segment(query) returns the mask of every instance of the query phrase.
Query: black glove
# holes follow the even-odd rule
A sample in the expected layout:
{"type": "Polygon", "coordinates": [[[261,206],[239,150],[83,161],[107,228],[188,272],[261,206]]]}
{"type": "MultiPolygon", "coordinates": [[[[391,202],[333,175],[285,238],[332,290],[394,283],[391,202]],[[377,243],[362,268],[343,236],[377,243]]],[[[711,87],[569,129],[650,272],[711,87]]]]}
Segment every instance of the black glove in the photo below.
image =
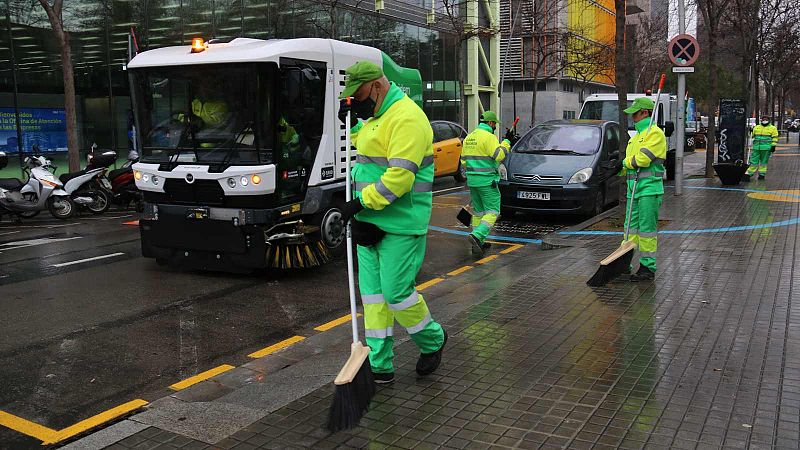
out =
{"type": "Polygon", "coordinates": [[[504,137],[504,139],[511,141],[514,139],[514,133],[511,129],[507,128],[504,137]]]}
{"type": "Polygon", "coordinates": [[[350,115],[351,123],[351,127],[357,123],[357,119],[352,111],[352,104],[348,104],[346,99],[341,99],[340,102],[340,106],[338,114],[338,117],[341,122],[346,125],[346,118],[349,113],[350,115]]]}
{"type": "Polygon", "coordinates": [[[776,150],[776,146],[771,146],[771,153],[774,153],[776,150]]]}
{"type": "Polygon", "coordinates": [[[359,212],[364,209],[364,207],[361,202],[358,198],[355,198],[350,201],[344,204],[342,208],[341,207],[342,218],[345,224],[349,221],[359,212]]]}
{"type": "Polygon", "coordinates": [[[624,165],[622,160],[617,160],[615,164],[614,171],[614,173],[618,173],[623,169],[624,165]]]}
{"type": "Polygon", "coordinates": [[[351,226],[351,234],[353,242],[357,245],[366,247],[370,247],[378,244],[382,240],[386,233],[374,224],[353,219],[350,224],[351,226]]]}

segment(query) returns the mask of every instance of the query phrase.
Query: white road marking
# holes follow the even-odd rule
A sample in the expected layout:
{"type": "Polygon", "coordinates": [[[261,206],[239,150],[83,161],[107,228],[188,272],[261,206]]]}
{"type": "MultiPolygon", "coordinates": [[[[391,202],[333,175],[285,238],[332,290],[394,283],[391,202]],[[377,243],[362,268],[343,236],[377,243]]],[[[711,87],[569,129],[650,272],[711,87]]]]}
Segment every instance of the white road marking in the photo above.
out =
{"type": "Polygon", "coordinates": [[[73,240],[82,238],[80,235],[75,237],[63,238],[44,238],[9,242],[0,244],[0,252],[5,251],[21,248],[42,245],[56,243],[60,242],[73,240]]]}
{"type": "Polygon", "coordinates": [[[51,267],[63,267],[83,263],[103,259],[124,255],[124,253],[120,252],[104,255],[73,261],[51,265],[51,267]]]}
{"type": "Polygon", "coordinates": [[[20,232],[22,231],[20,230],[16,231],[12,231],[1,233],[0,232],[0,236],[11,234],[21,233],[20,232]]]}
{"type": "Polygon", "coordinates": [[[133,215],[134,214],[130,214],[126,215],[109,217],[89,218],[85,218],[81,220],[88,220],[103,221],[119,219],[123,218],[132,217],[133,215]]]}

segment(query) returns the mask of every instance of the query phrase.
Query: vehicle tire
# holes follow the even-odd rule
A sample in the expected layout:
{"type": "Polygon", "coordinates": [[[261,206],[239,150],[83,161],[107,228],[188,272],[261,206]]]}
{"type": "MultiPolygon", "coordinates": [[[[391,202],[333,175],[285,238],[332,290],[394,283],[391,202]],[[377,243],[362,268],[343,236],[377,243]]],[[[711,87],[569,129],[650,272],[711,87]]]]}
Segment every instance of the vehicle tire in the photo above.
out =
{"type": "Polygon", "coordinates": [[[85,206],[92,214],[97,215],[102,214],[108,210],[110,206],[110,200],[108,194],[104,190],[100,189],[89,191],[86,194],[93,198],[95,201],[91,204],[85,206]]]}
{"type": "Polygon", "coordinates": [[[75,212],[75,205],[72,199],[68,197],[50,197],[47,202],[48,209],[53,217],[61,220],[65,220],[73,216],[75,212]]]}
{"type": "Polygon", "coordinates": [[[312,224],[319,226],[319,236],[322,241],[331,252],[334,257],[340,257],[346,252],[346,242],[345,225],[342,219],[341,209],[344,203],[341,198],[335,198],[331,203],[328,208],[314,215],[311,220],[312,224]]]}
{"type": "Polygon", "coordinates": [[[453,176],[456,181],[459,182],[465,182],[467,178],[466,177],[466,169],[464,165],[462,164],[460,160],[459,161],[457,171],[453,176]]]}
{"type": "Polygon", "coordinates": [[[592,209],[587,218],[595,217],[603,212],[605,208],[605,199],[602,190],[602,186],[600,186],[594,196],[592,209]]]}
{"type": "Polygon", "coordinates": [[[509,208],[505,208],[501,207],[501,217],[506,220],[513,220],[516,214],[515,210],[509,208]]]}
{"type": "MultiPolygon", "coordinates": [[[[41,211],[37,210],[35,211],[29,211],[21,212],[17,213],[18,216],[24,218],[29,219],[37,216],[41,211]]],[[[22,194],[23,198],[27,201],[33,202],[34,203],[38,202],[38,196],[34,193],[26,193],[22,194]]]]}

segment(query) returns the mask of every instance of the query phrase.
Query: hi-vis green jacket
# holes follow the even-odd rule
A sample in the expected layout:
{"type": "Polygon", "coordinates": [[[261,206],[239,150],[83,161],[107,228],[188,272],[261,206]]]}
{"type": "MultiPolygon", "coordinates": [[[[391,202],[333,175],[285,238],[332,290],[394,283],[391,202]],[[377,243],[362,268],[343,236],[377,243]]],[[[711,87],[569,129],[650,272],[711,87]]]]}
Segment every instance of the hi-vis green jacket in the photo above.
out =
{"type": "Polygon", "coordinates": [[[757,151],[767,151],[771,149],[771,147],[777,145],[779,134],[777,128],[772,124],[765,126],[758,124],[753,129],[752,133],[753,139],[752,150],[757,151]]]}
{"type": "Polygon", "coordinates": [[[355,216],[360,221],[372,223],[388,233],[407,235],[423,235],[427,233],[432,207],[432,189],[434,177],[433,152],[433,133],[428,119],[424,112],[393,83],[378,113],[365,122],[359,122],[351,131],[352,144],[357,148],[357,159],[352,171],[355,194],[366,208],[355,216]]]}
{"type": "Polygon", "coordinates": [[[655,123],[648,132],[649,118],[645,118],[634,124],[638,133],[629,139],[621,173],[622,176],[627,176],[628,191],[626,196],[631,197],[633,185],[637,172],[639,176],[635,198],[657,195],[663,195],[664,191],[662,177],[665,172],[664,164],[667,152],[667,140],[662,130],[655,123]]]}
{"type": "Polygon", "coordinates": [[[506,138],[500,143],[492,131],[491,127],[486,124],[481,123],[474,131],[467,135],[464,141],[461,156],[461,163],[465,166],[467,177],[467,186],[474,187],[488,186],[495,182],[499,181],[500,176],[498,170],[499,165],[506,157],[510,148],[510,143],[506,138]]]}

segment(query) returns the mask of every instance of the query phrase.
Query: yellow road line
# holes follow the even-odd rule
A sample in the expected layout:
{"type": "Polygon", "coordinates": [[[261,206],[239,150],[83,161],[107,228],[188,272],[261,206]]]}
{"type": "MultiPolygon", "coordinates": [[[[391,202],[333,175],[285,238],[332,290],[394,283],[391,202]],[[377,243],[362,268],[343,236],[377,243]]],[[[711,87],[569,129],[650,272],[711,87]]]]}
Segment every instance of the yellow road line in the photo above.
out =
{"type": "Polygon", "coordinates": [[[455,276],[467,271],[473,268],[473,266],[468,265],[460,268],[447,273],[448,276],[455,276]]]}
{"type": "Polygon", "coordinates": [[[148,404],[145,400],[137,399],[110,409],[63,429],[52,435],[50,439],[42,439],[43,445],[47,445],[56,443],[74,436],[131,412],[148,404]]]}
{"type": "Polygon", "coordinates": [[[519,245],[506,242],[493,240],[488,240],[488,238],[485,242],[493,244],[509,246],[519,245]]]}
{"type": "Polygon", "coordinates": [[[489,262],[499,257],[497,256],[499,255],[495,254],[486,257],[477,261],[476,260],[476,264],[484,264],[489,262]]]}
{"type": "Polygon", "coordinates": [[[442,278],[435,278],[416,286],[417,291],[421,291],[425,289],[441,282],[445,280],[442,278]]]}
{"type": "MultiPolygon", "coordinates": [[[[351,320],[351,314],[346,315],[339,318],[318,326],[313,329],[319,331],[326,331],[330,329],[340,325],[346,323],[351,320]]],[[[361,317],[363,315],[358,312],[357,317],[361,317]]]]}
{"type": "Polygon", "coordinates": [[[234,366],[224,364],[208,370],[171,385],[169,387],[174,390],[181,390],[222,373],[235,368],[234,366]]]}
{"type": "Polygon", "coordinates": [[[501,251],[499,252],[502,254],[507,254],[524,247],[525,246],[520,244],[516,244],[512,246],[501,251]]]}
{"type": "Polygon", "coordinates": [[[306,338],[302,336],[294,336],[274,344],[252,353],[247,356],[254,358],[259,358],[268,355],[302,340],[306,338]]]}
{"type": "Polygon", "coordinates": [[[5,412],[0,410],[0,425],[4,426],[18,432],[32,437],[42,441],[50,441],[56,436],[57,431],[5,412]]]}

